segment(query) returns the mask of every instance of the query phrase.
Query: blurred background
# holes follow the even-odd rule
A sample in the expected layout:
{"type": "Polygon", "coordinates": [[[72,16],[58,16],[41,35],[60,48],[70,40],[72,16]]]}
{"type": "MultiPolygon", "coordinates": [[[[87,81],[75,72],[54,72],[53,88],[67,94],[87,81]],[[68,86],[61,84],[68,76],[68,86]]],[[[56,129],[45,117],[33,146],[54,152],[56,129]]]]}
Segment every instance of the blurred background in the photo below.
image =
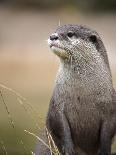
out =
{"type": "MultiPolygon", "coordinates": [[[[87,25],[92,28],[98,31],[102,38],[108,52],[109,59],[113,78],[114,87],[116,88],[116,69],[115,71],[116,63],[116,1],[114,0],[67,0],[0,0],[0,155],[32,155],[34,151],[37,142],[37,138],[31,133],[38,135],[43,130],[44,126],[44,122],[48,107],[51,94],[54,86],[54,82],[59,63],[58,59],[49,49],[47,44],[47,40],[49,36],[56,28],[59,24],[82,24],[87,25]]],[[[113,146],[113,151],[116,151],[115,143],[113,146]]]]}

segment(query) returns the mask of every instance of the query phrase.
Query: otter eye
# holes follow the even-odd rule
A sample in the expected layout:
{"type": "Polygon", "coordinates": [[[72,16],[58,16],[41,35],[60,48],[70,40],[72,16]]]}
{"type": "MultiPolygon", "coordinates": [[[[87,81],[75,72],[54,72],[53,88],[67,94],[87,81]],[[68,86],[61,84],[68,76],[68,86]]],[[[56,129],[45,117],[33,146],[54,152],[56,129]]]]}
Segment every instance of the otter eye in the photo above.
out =
{"type": "Polygon", "coordinates": [[[70,38],[74,36],[75,34],[75,33],[70,31],[70,32],[67,33],[67,36],[70,38]]]}
{"type": "Polygon", "coordinates": [[[91,35],[89,38],[90,41],[94,43],[96,43],[97,39],[96,35],[91,35]]]}

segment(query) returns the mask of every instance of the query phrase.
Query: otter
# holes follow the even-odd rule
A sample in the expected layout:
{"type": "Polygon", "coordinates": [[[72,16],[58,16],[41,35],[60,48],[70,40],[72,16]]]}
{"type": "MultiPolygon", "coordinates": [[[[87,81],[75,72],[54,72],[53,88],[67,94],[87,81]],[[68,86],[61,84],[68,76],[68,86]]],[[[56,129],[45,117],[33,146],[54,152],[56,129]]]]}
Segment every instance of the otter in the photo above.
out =
{"type": "MultiPolygon", "coordinates": [[[[48,40],[49,45],[51,50],[60,58],[60,66],[56,78],[55,86],[52,97],[50,103],[46,121],[46,126],[52,137],[61,155],[110,155],[112,142],[116,132],[116,93],[113,87],[111,73],[107,53],[101,38],[96,31],[92,30],[86,26],[78,25],[65,25],[63,26],[59,26],[56,31],[52,34],[48,40]]],[[[46,155],[51,154],[46,151],[46,152],[42,153],[46,155]]]]}

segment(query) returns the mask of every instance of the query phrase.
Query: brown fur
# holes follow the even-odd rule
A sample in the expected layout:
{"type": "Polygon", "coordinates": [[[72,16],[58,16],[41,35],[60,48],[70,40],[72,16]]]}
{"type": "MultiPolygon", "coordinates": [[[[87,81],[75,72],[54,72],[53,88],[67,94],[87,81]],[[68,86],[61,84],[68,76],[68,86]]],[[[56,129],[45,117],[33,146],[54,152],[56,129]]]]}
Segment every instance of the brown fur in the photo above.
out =
{"type": "MultiPolygon", "coordinates": [[[[116,132],[116,94],[113,88],[112,83],[112,79],[108,60],[106,51],[101,39],[98,34],[94,31],[84,26],[72,25],[64,25],[66,26],[59,27],[56,31],[58,37],[51,38],[50,47],[55,46],[62,48],[66,53],[66,57],[62,57],[62,53],[56,55],[60,56],[61,63],[59,71],[57,75],[55,88],[51,99],[48,113],[47,118],[46,125],[54,140],[59,150],[62,155],[83,155],[81,154],[90,155],[98,155],[96,154],[105,155],[111,155],[111,147],[112,139],[116,132]],[[75,41],[79,40],[73,44],[73,39],[68,37],[67,36],[69,31],[73,31],[75,41]]],[[[50,155],[47,151],[45,155],[50,155]]]]}

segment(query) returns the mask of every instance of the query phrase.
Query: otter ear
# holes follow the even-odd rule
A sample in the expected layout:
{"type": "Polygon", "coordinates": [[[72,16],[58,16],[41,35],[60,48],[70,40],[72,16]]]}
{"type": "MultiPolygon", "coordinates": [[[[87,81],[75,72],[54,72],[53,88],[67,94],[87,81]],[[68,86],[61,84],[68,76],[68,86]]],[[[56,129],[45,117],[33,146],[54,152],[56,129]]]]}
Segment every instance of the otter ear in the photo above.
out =
{"type": "Polygon", "coordinates": [[[90,36],[89,39],[91,42],[96,43],[97,41],[97,36],[93,34],[93,35],[90,36]]]}

